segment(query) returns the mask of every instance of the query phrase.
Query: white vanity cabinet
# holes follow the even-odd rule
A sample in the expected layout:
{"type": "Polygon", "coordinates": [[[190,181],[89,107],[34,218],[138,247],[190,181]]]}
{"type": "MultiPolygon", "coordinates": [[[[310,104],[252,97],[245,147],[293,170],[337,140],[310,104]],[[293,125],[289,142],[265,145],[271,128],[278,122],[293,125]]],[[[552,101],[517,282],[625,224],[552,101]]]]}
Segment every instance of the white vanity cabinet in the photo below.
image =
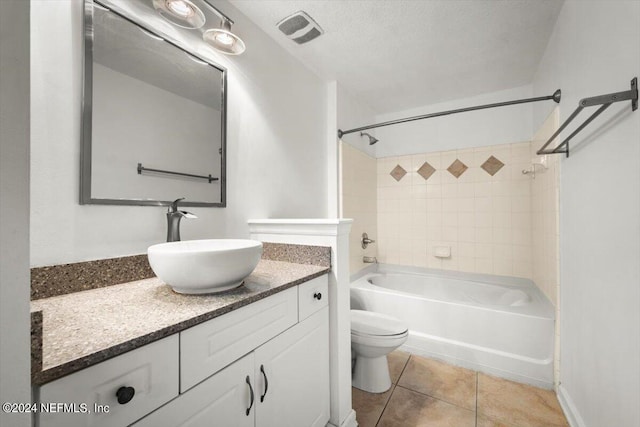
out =
{"type": "Polygon", "coordinates": [[[42,427],[128,426],[147,427],[207,426],[226,427],[324,427],[329,419],[329,308],[327,302],[328,277],[324,275],[257,301],[163,339],[43,385],[36,392],[39,402],[87,402],[108,405],[111,412],[103,414],[38,414],[36,425],[42,427]],[[118,403],[118,393],[129,387],[136,389],[133,398],[125,403],[118,403]]]}
{"type": "Polygon", "coordinates": [[[135,427],[315,427],[326,426],[329,416],[328,306],[316,313],[194,387],[176,399],[136,423],[135,427]]]}
{"type": "Polygon", "coordinates": [[[134,424],[135,427],[196,427],[200,426],[233,427],[254,427],[254,420],[256,391],[253,374],[254,368],[254,354],[250,353],[196,386],[176,399],[134,424]],[[251,395],[253,387],[253,405],[251,395]]]}
{"type": "Polygon", "coordinates": [[[255,372],[258,394],[256,406],[256,427],[324,427],[329,419],[329,349],[328,306],[324,308],[292,328],[255,350],[255,372]]]}
{"type": "Polygon", "coordinates": [[[221,316],[195,326],[180,333],[180,390],[182,394],[195,385],[298,322],[298,312],[297,308],[298,290],[296,286],[221,316]]]}

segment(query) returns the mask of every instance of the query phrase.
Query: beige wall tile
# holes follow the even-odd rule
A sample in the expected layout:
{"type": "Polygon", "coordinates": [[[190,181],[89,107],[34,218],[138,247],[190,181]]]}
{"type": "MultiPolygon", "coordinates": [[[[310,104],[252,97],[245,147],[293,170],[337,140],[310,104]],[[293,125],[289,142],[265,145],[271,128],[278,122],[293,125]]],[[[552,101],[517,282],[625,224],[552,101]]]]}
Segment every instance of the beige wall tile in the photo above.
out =
{"type": "MultiPolygon", "coordinates": [[[[366,231],[372,239],[377,239],[378,217],[378,201],[386,196],[390,198],[394,196],[393,187],[389,187],[388,192],[381,191],[381,181],[385,174],[377,174],[382,168],[377,160],[347,144],[341,143],[341,174],[342,178],[341,187],[340,204],[342,217],[354,219],[350,239],[350,251],[349,258],[350,270],[352,274],[367,266],[362,260],[363,256],[377,256],[377,245],[371,245],[365,250],[360,247],[361,234],[366,231]]],[[[389,164],[394,163],[390,159],[389,164]]]]}
{"type": "MultiPolygon", "coordinates": [[[[345,216],[355,216],[353,229],[359,233],[364,227],[369,230],[372,218],[376,225],[374,234],[380,238],[375,251],[380,261],[412,265],[505,275],[518,275],[537,279],[547,284],[541,286],[552,301],[556,302],[557,267],[553,265],[557,257],[557,181],[557,165],[551,162],[547,174],[539,174],[535,181],[520,172],[529,167],[535,151],[529,141],[480,148],[373,159],[362,153],[353,153],[348,147],[345,151],[344,178],[354,182],[343,184],[343,203],[345,216]],[[459,251],[444,261],[434,257],[432,247],[443,242],[449,242],[459,251]],[[492,176],[480,167],[491,155],[503,163],[503,167],[492,176]],[[457,178],[446,169],[457,160],[465,164],[468,168],[457,178]],[[416,172],[426,161],[437,170],[426,180],[416,172]],[[389,174],[396,165],[403,167],[408,173],[398,182],[389,174]],[[537,255],[541,248],[545,248],[544,255],[537,255]],[[406,245],[399,245],[400,240],[409,241],[406,245]]],[[[363,264],[357,261],[363,251],[352,247],[352,268],[363,268],[363,264]]]]}
{"type": "MultiPolygon", "coordinates": [[[[539,168],[535,178],[532,182],[532,207],[531,211],[532,219],[532,278],[556,308],[556,336],[559,336],[560,313],[559,307],[560,284],[558,275],[559,267],[559,178],[560,160],[559,156],[546,156],[547,166],[546,170],[539,168]]],[[[541,162],[542,157],[536,155],[536,151],[555,131],[559,125],[559,112],[556,107],[533,137],[530,154],[535,161],[541,162]]],[[[560,364],[559,355],[559,338],[556,338],[555,371],[555,384],[558,385],[560,364]]]]}

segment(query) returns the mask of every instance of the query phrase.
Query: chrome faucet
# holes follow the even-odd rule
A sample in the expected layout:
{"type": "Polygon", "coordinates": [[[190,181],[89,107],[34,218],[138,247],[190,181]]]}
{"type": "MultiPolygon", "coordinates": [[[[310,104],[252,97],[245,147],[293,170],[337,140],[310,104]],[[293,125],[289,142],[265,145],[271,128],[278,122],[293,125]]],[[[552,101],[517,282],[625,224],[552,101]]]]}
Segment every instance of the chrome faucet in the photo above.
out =
{"type": "Polygon", "coordinates": [[[178,210],[178,203],[185,198],[179,198],[174,201],[169,207],[166,215],[167,217],[167,242],[181,241],[180,234],[180,222],[183,217],[190,219],[194,219],[198,217],[190,212],[178,210]]]}
{"type": "Polygon", "coordinates": [[[362,234],[361,245],[362,249],[366,249],[368,246],[370,244],[375,242],[376,241],[369,238],[367,233],[366,232],[362,234]]]}

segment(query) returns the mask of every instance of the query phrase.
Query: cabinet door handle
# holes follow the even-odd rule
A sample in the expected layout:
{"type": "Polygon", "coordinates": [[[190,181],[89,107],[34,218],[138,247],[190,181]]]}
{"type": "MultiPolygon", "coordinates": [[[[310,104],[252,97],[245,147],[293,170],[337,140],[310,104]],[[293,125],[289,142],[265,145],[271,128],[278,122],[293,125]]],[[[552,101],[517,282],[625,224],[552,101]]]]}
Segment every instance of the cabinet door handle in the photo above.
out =
{"type": "Polygon", "coordinates": [[[254,392],[250,381],[250,377],[248,375],[246,378],[246,383],[248,384],[250,391],[250,405],[246,410],[246,415],[248,416],[250,413],[250,411],[254,403],[254,392]]]}
{"type": "Polygon", "coordinates": [[[264,369],[264,365],[261,365],[260,368],[261,373],[262,373],[264,378],[265,384],[264,394],[260,396],[260,402],[263,402],[267,393],[268,389],[268,380],[264,369]]]}
{"type": "Polygon", "coordinates": [[[314,293],[313,297],[318,300],[321,300],[322,296],[323,295],[319,292],[315,293],[314,293]]]}
{"type": "Polygon", "coordinates": [[[116,392],[116,394],[117,400],[119,404],[125,404],[132,400],[135,394],[135,389],[132,387],[128,387],[124,386],[119,388],[116,392]]]}

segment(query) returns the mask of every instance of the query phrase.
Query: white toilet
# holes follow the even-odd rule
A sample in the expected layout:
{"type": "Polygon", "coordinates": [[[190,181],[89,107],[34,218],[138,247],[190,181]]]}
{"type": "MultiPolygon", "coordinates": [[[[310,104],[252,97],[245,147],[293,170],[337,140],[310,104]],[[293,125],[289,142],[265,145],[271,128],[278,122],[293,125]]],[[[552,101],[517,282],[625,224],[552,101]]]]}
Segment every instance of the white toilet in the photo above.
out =
{"type": "Polygon", "coordinates": [[[391,386],[391,382],[386,355],[406,342],[408,335],[408,328],[403,322],[393,317],[384,314],[360,310],[351,310],[351,347],[356,356],[352,382],[353,386],[364,391],[375,393],[381,393],[387,391],[391,386]]]}

